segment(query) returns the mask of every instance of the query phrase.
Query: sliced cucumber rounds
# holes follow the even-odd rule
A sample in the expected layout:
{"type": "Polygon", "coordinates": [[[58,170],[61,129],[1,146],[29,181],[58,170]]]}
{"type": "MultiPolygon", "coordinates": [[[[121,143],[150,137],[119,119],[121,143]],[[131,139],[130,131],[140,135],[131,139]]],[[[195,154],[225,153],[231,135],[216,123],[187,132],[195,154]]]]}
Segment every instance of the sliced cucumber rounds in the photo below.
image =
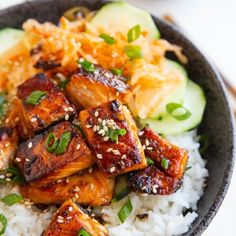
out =
{"type": "Polygon", "coordinates": [[[23,38],[24,32],[21,30],[10,28],[7,28],[0,30],[0,54],[7,50],[8,49],[13,46],[23,38]]]}
{"type": "Polygon", "coordinates": [[[105,30],[108,29],[109,32],[113,31],[116,32],[122,32],[127,33],[127,29],[131,28],[138,24],[141,26],[141,30],[147,32],[149,36],[153,39],[160,38],[160,34],[150,14],[131,5],[127,3],[123,2],[115,2],[106,5],[99,10],[96,14],[91,20],[90,23],[94,26],[96,26],[105,30]]]}
{"type": "Polygon", "coordinates": [[[173,116],[167,113],[164,117],[157,119],[147,119],[143,121],[144,123],[149,125],[150,128],[161,134],[175,134],[183,132],[192,129],[196,127],[201,123],[204,111],[206,104],[206,100],[204,92],[201,87],[192,81],[188,80],[186,92],[184,101],[183,106],[186,110],[190,112],[192,114],[186,119],[177,119],[173,116]]]}

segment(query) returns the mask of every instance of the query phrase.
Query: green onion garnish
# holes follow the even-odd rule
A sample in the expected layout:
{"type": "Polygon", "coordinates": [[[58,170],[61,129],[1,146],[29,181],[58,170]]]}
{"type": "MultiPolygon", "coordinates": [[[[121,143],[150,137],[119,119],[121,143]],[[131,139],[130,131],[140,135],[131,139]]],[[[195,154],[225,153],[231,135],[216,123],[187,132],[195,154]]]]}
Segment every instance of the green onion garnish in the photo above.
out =
{"type": "Polygon", "coordinates": [[[0,117],[4,116],[5,114],[5,109],[6,111],[5,107],[6,103],[7,103],[6,98],[6,93],[2,93],[4,92],[0,93],[0,117]]]}
{"type": "Polygon", "coordinates": [[[185,172],[186,172],[192,168],[192,166],[189,166],[185,168],[185,172]]]}
{"type": "Polygon", "coordinates": [[[95,71],[95,67],[94,64],[85,59],[81,58],[78,62],[82,67],[82,68],[88,72],[94,72],[95,71]]]}
{"type": "Polygon", "coordinates": [[[169,165],[169,161],[170,162],[168,159],[164,158],[162,158],[161,161],[161,165],[164,169],[168,169],[169,165]]]}
{"type": "Polygon", "coordinates": [[[52,133],[50,133],[47,137],[46,142],[45,140],[45,144],[47,151],[51,153],[54,152],[57,147],[57,146],[59,142],[57,137],[52,133]]]}
{"type": "Polygon", "coordinates": [[[106,34],[101,34],[99,37],[103,39],[107,44],[111,45],[115,43],[115,39],[112,37],[106,34]]]}
{"type": "Polygon", "coordinates": [[[34,91],[26,98],[25,103],[29,105],[35,105],[39,103],[47,93],[48,92],[37,90],[35,91],[34,91]]]}
{"type": "Polygon", "coordinates": [[[129,198],[128,200],[122,207],[118,213],[118,216],[122,224],[123,223],[125,222],[125,221],[128,217],[132,211],[133,209],[132,204],[129,198]]]}
{"type": "Polygon", "coordinates": [[[77,234],[77,236],[92,236],[89,232],[82,228],[82,230],[81,228],[77,234]]]}
{"type": "Polygon", "coordinates": [[[131,190],[127,187],[120,192],[115,195],[114,201],[119,201],[127,196],[131,191],[131,190]]]}
{"type": "Polygon", "coordinates": [[[22,199],[23,201],[23,197],[21,195],[15,194],[11,194],[7,195],[1,199],[2,202],[9,206],[13,205],[21,201],[22,199]]]}
{"type": "Polygon", "coordinates": [[[3,235],[5,232],[7,225],[7,221],[6,217],[2,214],[0,214],[0,224],[2,224],[2,227],[0,227],[0,235],[3,235]]]}
{"type": "Polygon", "coordinates": [[[142,58],[143,54],[142,56],[142,52],[140,46],[134,45],[129,45],[125,46],[125,49],[124,49],[127,56],[131,59],[135,59],[142,58]]]}
{"type": "Polygon", "coordinates": [[[173,117],[178,120],[184,120],[188,119],[191,115],[191,113],[188,109],[184,107],[180,104],[176,103],[168,103],[166,106],[166,111],[173,117]]]}
{"type": "Polygon", "coordinates": [[[123,71],[122,69],[112,69],[111,72],[116,75],[122,75],[123,71]]]}
{"type": "Polygon", "coordinates": [[[126,130],[124,129],[109,129],[108,131],[108,135],[109,139],[110,139],[115,142],[119,141],[118,140],[119,135],[120,136],[124,136],[126,134],[126,130]]]}
{"type": "Polygon", "coordinates": [[[134,41],[139,37],[141,33],[141,29],[140,25],[137,25],[135,26],[128,31],[127,38],[129,43],[133,42],[134,41]]]}
{"type": "Polygon", "coordinates": [[[65,132],[60,138],[59,144],[57,146],[55,152],[56,155],[60,155],[64,153],[66,150],[68,146],[71,139],[71,132],[65,132]]]}
{"type": "Polygon", "coordinates": [[[199,150],[200,154],[204,154],[208,149],[210,144],[209,137],[207,134],[204,134],[200,136],[199,140],[200,146],[199,150]]]}
{"type": "Polygon", "coordinates": [[[0,174],[1,176],[5,176],[5,178],[1,179],[0,180],[0,186],[1,184],[12,183],[17,184],[21,184],[25,183],[25,180],[22,174],[21,175],[21,171],[16,167],[14,166],[10,166],[6,169],[0,170],[0,174]],[[6,177],[7,176],[9,177],[6,177]]]}
{"type": "Polygon", "coordinates": [[[150,165],[154,165],[154,161],[150,158],[146,158],[147,160],[147,164],[150,165]]]}

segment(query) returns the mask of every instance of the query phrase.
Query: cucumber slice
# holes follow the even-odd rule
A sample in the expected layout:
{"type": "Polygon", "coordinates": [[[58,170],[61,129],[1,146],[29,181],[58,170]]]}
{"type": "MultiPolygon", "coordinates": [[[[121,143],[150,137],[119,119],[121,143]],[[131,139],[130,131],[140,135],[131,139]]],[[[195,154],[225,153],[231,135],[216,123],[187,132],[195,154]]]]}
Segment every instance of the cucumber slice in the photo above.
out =
{"type": "Polygon", "coordinates": [[[21,30],[10,28],[7,28],[0,30],[0,54],[7,50],[8,49],[13,46],[23,38],[24,32],[21,30]]]}
{"type": "Polygon", "coordinates": [[[167,135],[168,134],[175,134],[190,130],[196,127],[201,123],[204,111],[206,104],[206,98],[204,92],[201,87],[192,81],[188,80],[185,98],[183,106],[191,112],[191,116],[188,119],[184,120],[178,120],[171,116],[172,115],[166,114],[161,120],[155,119],[147,119],[143,121],[143,123],[148,124],[150,128],[151,128],[155,131],[161,134],[167,135]]]}
{"type": "Polygon", "coordinates": [[[141,30],[148,32],[149,36],[153,39],[160,38],[160,34],[152,18],[149,13],[135,7],[127,3],[123,2],[113,2],[115,3],[110,3],[102,7],[91,20],[90,23],[94,26],[106,29],[108,29],[108,32],[122,32],[127,33],[129,29],[138,24],[141,26],[141,30]]]}
{"type": "Polygon", "coordinates": [[[174,73],[179,73],[183,76],[183,80],[181,84],[179,84],[178,88],[171,94],[170,95],[163,104],[161,108],[158,108],[158,111],[153,114],[150,118],[157,119],[166,115],[166,104],[171,103],[176,103],[183,104],[185,96],[188,78],[187,72],[186,71],[184,67],[178,63],[174,61],[167,59],[167,64],[168,70],[174,73]]]}

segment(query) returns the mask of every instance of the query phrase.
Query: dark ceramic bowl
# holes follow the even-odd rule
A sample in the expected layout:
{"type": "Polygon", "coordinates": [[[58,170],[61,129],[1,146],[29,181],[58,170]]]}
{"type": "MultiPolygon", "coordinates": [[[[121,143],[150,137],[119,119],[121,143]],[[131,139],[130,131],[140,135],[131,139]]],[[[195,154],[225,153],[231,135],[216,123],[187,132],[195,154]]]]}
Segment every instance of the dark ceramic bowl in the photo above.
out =
{"type": "MultiPolygon", "coordinates": [[[[200,235],[208,226],[218,210],[226,194],[230,181],[233,169],[234,159],[234,139],[233,118],[222,81],[219,75],[209,62],[189,40],[176,29],[159,19],[154,17],[156,24],[160,31],[163,38],[182,47],[189,60],[187,68],[190,78],[202,86],[207,96],[207,105],[203,121],[199,131],[201,133],[207,133],[210,138],[210,147],[204,157],[208,162],[207,166],[210,175],[204,196],[200,200],[198,204],[198,211],[199,216],[194,222],[190,230],[184,235],[200,235]]],[[[106,1],[98,0],[37,0],[39,1],[28,2],[0,11],[0,28],[5,27],[16,27],[20,28],[23,22],[29,18],[35,18],[41,22],[48,21],[57,22],[61,15],[68,9],[75,6],[85,6],[93,10],[99,9],[106,1]]]]}

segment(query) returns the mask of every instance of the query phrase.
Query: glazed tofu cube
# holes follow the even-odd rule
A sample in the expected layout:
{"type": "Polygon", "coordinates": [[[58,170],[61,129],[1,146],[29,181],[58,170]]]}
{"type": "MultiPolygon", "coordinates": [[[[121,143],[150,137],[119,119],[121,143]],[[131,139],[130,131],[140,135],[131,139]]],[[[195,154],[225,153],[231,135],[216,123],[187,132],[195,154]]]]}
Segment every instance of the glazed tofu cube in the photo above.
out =
{"type": "Polygon", "coordinates": [[[144,169],[136,171],[133,172],[128,174],[127,179],[127,184],[130,189],[137,192],[155,195],[168,195],[173,193],[177,191],[181,185],[183,181],[176,178],[170,177],[165,174],[153,165],[151,165],[144,169]]]}
{"type": "Polygon", "coordinates": [[[54,126],[50,129],[21,144],[18,149],[15,160],[24,176],[27,182],[38,181],[34,184],[40,185],[44,185],[57,180],[61,179],[81,170],[88,168],[94,163],[94,158],[81,136],[79,131],[69,121],[65,121],[54,126]]]}
{"type": "Polygon", "coordinates": [[[21,187],[21,194],[26,198],[37,204],[62,204],[65,200],[70,198],[81,205],[86,206],[97,206],[108,205],[111,201],[113,196],[114,186],[114,179],[110,178],[106,178],[104,174],[101,170],[96,167],[92,168],[92,167],[80,174],[71,176],[48,185],[43,187],[27,184],[21,187]]]}
{"type": "Polygon", "coordinates": [[[108,234],[106,228],[100,224],[100,223],[88,215],[75,203],[71,200],[67,200],[59,209],[54,216],[50,224],[46,230],[42,233],[42,236],[73,236],[82,235],[103,236],[108,236],[108,234]]]}
{"type": "Polygon", "coordinates": [[[89,143],[96,156],[96,160],[99,166],[108,177],[116,176],[128,172],[146,167],[146,160],[138,135],[136,125],[127,107],[121,104],[118,100],[115,100],[96,107],[81,111],[79,116],[82,128],[89,143]]]}
{"type": "Polygon", "coordinates": [[[0,170],[6,168],[13,159],[15,155],[16,150],[18,146],[18,135],[16,129],[9,127],[0,127],[0,170]]]}
{"type": "Polygon", "coordinates": [[[109,71],[102,68],[98,66],[95,66],[95,72],[89,72],[82,68],[75,72],[72,77],[66,88],[68,94],[72,101],[78,109],[82,108],[86,108],[100,105],[101,104],[118,98],[122,101],[128,87],[124,82],[124,78],[122,76],[118,76],[113,74],[109,71]]]}
{"type": "Polygon", "coordinates": [[[19,105],[21,108],[21,112],[20,117],[21,121],[19,127],[21,130],[21,135],[25,137],[31,137],[35,134],[45,129],[49,126],[63,120],[67,120],[75,114],[75,109],[73,105],[71,105],[64,95],[45,74],[40,73],[26,81],[17,88],[17,96],[19,100],[19,105]]]}
{"type": "Polygon", "coordinates": [[[148,128],[143,128],[139,133],[139,137],[142,144],[145,150],[144,151],[146,156],[152,159],[158,167],[160,169],[168,175],[175,178],[181,179],[184,173],[188,158],[188,154],[186,150],[184,149],[171,144],[161,137],[156,133],[150,129],[148,128]]]}

